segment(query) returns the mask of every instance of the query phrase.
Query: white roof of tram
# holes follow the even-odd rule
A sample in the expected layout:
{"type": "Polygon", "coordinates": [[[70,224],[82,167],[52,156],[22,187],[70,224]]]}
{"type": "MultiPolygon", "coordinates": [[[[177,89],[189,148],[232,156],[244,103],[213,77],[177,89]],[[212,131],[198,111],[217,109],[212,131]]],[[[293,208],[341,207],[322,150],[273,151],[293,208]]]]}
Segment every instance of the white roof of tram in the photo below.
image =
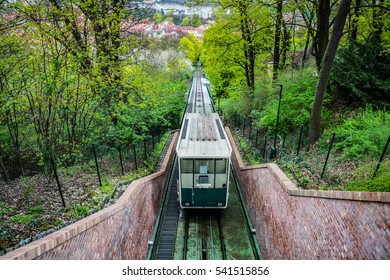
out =
{"type": "Polygon", "coordinates": [[[223,125],[217,113],[206,114],[202,113],[186,113],[181,130],[177,147],[177,153],[180,158],[230,158],[231,152],[231,147],[223,127],[223,125]]]}

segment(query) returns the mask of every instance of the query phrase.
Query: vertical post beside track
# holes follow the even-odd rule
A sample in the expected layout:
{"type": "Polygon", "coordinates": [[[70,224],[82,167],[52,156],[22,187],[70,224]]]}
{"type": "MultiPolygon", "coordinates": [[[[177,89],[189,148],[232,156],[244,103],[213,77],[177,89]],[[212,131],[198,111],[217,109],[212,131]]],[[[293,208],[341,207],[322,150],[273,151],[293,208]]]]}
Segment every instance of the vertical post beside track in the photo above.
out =
{"type": "Polygon", "coordinates": [[[94,157],[95,159],[95,163],[97,171],[97,173],[99,181],[99,185],[102,186],[101,176],[100,175],[99,166],[98,164],[96,152],[95,146],[94,144],[92,145],[94,157]]]}
{"type": "Polygon", "coordinates": [[[321,177],[322,180],[326,167],[326,165],[327,165],[330,154],[333,144],[335,136],[335,133],[333,133],[331,141],[329,145],[329,147],[327,155],[323,168],[322,172],[320,177],[321,177]]]}
{"type": "Polygon", "coordinates": [[[53,157],[50,158],[52,165],[53,169],[56,180],[60,195],[63,206],[65,208],[66,206],[62,191],[61,186],[60,184],[58,175],[57,170],[53,157]]]}

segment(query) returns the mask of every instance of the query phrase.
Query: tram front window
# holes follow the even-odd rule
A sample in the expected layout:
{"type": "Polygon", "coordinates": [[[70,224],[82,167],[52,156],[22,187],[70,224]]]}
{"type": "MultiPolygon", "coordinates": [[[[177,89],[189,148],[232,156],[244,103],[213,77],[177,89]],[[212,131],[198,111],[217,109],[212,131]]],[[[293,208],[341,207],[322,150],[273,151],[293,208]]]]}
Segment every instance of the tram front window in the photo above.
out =
{"type": "Polygon", "coordinates": [[[226,188],[227,181],[228,159],[181,159],[180,163],[181,177],[181,187],[184,188],[226,188]]]}

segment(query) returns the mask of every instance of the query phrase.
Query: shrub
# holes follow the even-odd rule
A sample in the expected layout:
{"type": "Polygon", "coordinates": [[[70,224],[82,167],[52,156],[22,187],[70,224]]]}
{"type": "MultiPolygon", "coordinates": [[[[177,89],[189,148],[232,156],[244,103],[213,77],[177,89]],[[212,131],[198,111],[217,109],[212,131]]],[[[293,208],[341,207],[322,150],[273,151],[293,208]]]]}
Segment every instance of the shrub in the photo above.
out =
{"type": "Polygon", "coordinates": [[[0,217],[4,216],[2,215],[7,215],[11,210],[11,209],[5,202],[1,201],[0,202],[0,217]]]}
{"type": "Polygon", "coordinates": [[[384,162],[381,166],[377,173],[375,178],[372,178],[373,174],[373,170],[374,170],[372,165],[366,165],[358,169],[356,173],[356,178],[350,183],[346,186],[345,190],[350,191],[375,192],[390,192],[390,162],[384,162]]]}
{"type": "Polygon", "coordinates": [[[67,216],[77,219],[81,218],[85,216],[89,210],[88,206],[84,205],[77,205],[75,206],[71,206],[67,207],[68,211],[67,216]]]}
{"type": "MultiPolygon", "coordinates": [[[[284,84],[281,101],[279,125],[279,132],[289,132],[298,128],[302,125],[307,125],[310,120],[312,105],[314,98],[316,83],[318,79],[314,73],[300,73],[302,74],[290,79],[283,78],[280,83],[284,84]]],[[[279,97],[279,89],[274,89],[271,94],[273,94],[274,98],[264,109],[260,114],[260,120],[259,122],[262,127],[267,127],[270,132],[275,129],[275,126],[277,117],[279,97]]],[[[323,109],[325,115],[326,109],[323,109]]]]}
{"type": "Polygon", "coordinates": [[[388,70],[390,66],[390,55],[384,51],[384,48],[380,41],[375,36],[371,36],[366,42],[355,41],[350,43],[347,48],[339,48],[337,57],[334,62],[330,78],[330,84],[336,87],[337,97],[353,102],[364,104],[370,103],[378,106],[390,108],[390,96],[388,93],[390,89],[390,83],[388,77],[388,70]]]}
{"type": "Polygon", "coordinates": [[[390,134],[390,126],[388,121],[390,118],[390,113],[381,110],[375,111],[370,107],[368,107],[364,110],[360,110],[355,118],[349,118],[340,126],[333,131],[336,133],[337,141],[335,144],[336,149],[344,151],[344,157],[348,159],[364,158],[369,157],[376,159],[378,159],[390,134]]]}

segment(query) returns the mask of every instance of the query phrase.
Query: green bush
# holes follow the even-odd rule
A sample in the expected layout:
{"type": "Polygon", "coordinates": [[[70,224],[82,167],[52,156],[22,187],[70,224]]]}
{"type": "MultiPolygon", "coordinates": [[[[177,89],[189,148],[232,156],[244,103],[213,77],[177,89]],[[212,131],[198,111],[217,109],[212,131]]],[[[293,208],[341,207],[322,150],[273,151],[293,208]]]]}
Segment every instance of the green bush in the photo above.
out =
{"type": "Polygon", "coordinates": [[[344,157],[348,159],[364,158],[371,157],[369,158],[379,159],[381,153],[390,134],[390,124],[389,126],[390,113],[381,110],[375,111],[368,106],[365,110],[359,110],[355,118],[347,118],[341,126],[335,128],[334,131],[336,134],[337,142],[334,144],[336,149],[343,151],[344,157]]]}
{"type": "Polygon", "coordinates": [[[88,206],[84,205],[78,205],[74,206],[69,206],[67,207],[68,213],[67,211],[67,216],[78,219],[84,217],[87,213],[89,210],[88,206]]]}
{"type": "MultiPolygon", "coordinates": [[[[279,132],[290,132],[295,130],[302,125],[308,125],[310,120],[312,105],[314,98],[316,84],[318,77],[313,73],[301,73],[293,78],[287,79],[287,77],[282,77],[281,83],[284,85],[283,87],[280,111],[279,128],[279,132]]],[[[274,98],[260,113],[260,126],[267,128],[271,133],[275,128],[278,110],[279,94],[279,89],[274,88],[270,94],[274,94],[274,98]]],[[[323,109],[323,113],[325,114],[326,109],[323,109]]]]}
{"type": "Polygon", "coordinates": [[[376,36],[372,36],[364,42],[355,41],[350,43],[347,47],[339,49],[334,63],[330,77],[330,85],[335,88],[336,96],[337,99],[343,99],[353,103],[365,104],[369,103],[377,106],[390,108],[390,97],[389,93],[390,87],[390,83],[388,77],[388,70],[390,66],[390,54],[386,53],[384,47],[376,36]]]}
{"type": "Polygon", "coordinates": [[[372,178],[374,169],[372,165],[366,165],[358,169],[356,173],[356,178],[346,186],[345,190],[350,191],[373,192],[390,192],[390,162],[384,162],[381,166],[377,173],[375,178],[372,178]]]}
{"type": "Polygon", "coordinates": [[[1,201],[0,202],[0,217],[4,215],[7,215],[11,210],[11,209],[5,202],[1,201]]]}
{"type": "Polygon", "coordinates": [[[26,210],[27,215],[28,214],[34,214],[39,215],[43,213],[44,208],[41,206],[32,206],[30,207],[26,210]]]}
{"type": "Polygon", "coordinates": [[[19,215],[13,216],[9,219],[13,222],[23,224],[27,224],[31,222],[35,219],[37,218],[37,214],[28,214],[26,215],[19,215]]]}

